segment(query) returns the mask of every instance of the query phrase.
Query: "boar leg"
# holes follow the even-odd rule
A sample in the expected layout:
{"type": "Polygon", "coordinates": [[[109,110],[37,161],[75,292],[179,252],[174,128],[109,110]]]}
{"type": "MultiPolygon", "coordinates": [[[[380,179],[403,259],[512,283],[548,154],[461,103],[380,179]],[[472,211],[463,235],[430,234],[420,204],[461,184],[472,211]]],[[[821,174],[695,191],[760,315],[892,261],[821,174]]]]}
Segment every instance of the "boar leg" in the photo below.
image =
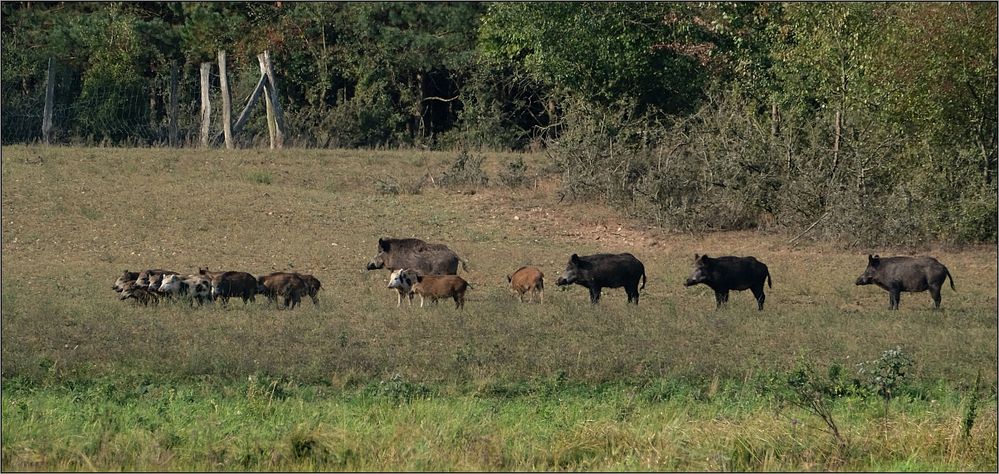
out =
{"type": "Polygon", "coordinates": [[[750,288],[758,304],[758,310],[762,311],[764,306],[765,296],[764,290],[762,286],[750,288]]]}
{"type": "Polygon", "coordinates": [[[900,299],[900,295],[901,291],[897,288],[889,289],[889,310],[897,310],[899,305],[900,299]]]}
{"type": "Polygon", "coordinates": [[[633,302],[637,305],[639,300],[639,293],[637,285],[637,281],[634,286],[626,286],[625,288],[628,298],[628,302],[629,304],[633,302]]]}
{"type": "Polygon", "coordinates": [[[729,295],[729,290],[715,290],[716,302],[716,309],[720,309],[724,305],[727,303],[729,295]]]}
{"type": "Polygon", "coordinates": [[[941,301],[940,287],[931,285],[928,289],[933,300],[935,309],[939,309],[941,301]]]}
{"type": "Polygon", "coordinates": [[[599,287],[590,287],[589,290],[591,300],[591,304],[597,304],[600,298],[601,292],[601,288],[599,287]]]}

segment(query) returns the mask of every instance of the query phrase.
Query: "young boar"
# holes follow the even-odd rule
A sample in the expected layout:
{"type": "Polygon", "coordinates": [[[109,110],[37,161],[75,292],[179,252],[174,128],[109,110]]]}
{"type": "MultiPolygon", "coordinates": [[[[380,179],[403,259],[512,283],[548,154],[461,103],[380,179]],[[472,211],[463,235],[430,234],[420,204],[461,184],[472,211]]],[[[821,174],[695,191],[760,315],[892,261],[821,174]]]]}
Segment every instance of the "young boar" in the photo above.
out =
{"type": "Polygon", "coordinates": [[[421,299],[420,307],[423,307],[425,298],[435,302],[439,299],[448,298],[453,298],[458,309],[463,308],[465,297],[465,293],[470,286],[464,279],[455,275],[418,275],[411,289],[413,293],[420,295],[421,299]]]}
{"type": "Polygon", "coordinates": [[[200,306],[212,301],[211,294],[211,280],[201,274],[183,276],[179,275],[168,275],[164,276],[160,285],[157,290],[159,294],[167,296],[183,296],[188,298],[193,306],[194,302],[200,306]]]}
{"type": "Polygon", "coordinates": [[[271,274],[259,277],[257,280],[257,292],[266,295],[268,299],[277,303],[277,297],[283,298],[284,308],[289,309],[293,309],[296,305],[300,304],[302,295],[308,294],[308,288],[305,282],[297,273],[276,272],[271,274]]]}
{"type": "Polygon", "coordinates": [[[411,307],[414,294],[413,295],[412,288],[413,284],[416,283],[419,275],[415,270],[403,269],[394,270],[390,276],[388,288],[397,290],[398,296],[397,307],[401,307],[401,303],[404,297],[408,298],[411,307]]]}
{"type": "Polygon", "coordinates": [[[868,265],[865,271],[856,281],[856,285],[867,285],[874,284],[889,292],[889,310],[898,310],[901,292],[920,292],[929,290],[935,309],[939,309],[941,301],[940,291],[946,279],[949,278],[951,288],[956,291],[952,277],[945,266],[932,257],[907,257],[903,256],[882,258],[878,255],[868,255],[868,265]]]}
{"type": "Polygon", "coordinates": [[[127,284],[135,282],[139,276],[139,272],[131,272],[126,269],[121,276],[117,279],[112,287],[113,291],[120,293],[124,289],[127,284]]]}
{"type": "Polygon", "coordinates": [[[507,279],[511,286],[511,290],[519,295],[520,301],[524,303],[524,295],[529,292],[529,302],[533,302],[534,295],[539,294],[539,302],[543,304],[544,283],[543,281],[544,275],[540,270],[534,267],[524,266],[519,269],[511,275],[507,275],[507,279]]]}
{"type": "Polygon", "coordinates": [[[136,282],[137,285],[148,289],[154,291],[158,289],[162,281],[164,275],[178,274],[178,272],[160,269],[149,269],[141,272],[137,275],[136,282]]]}
{"type": "Polygon", "coordinates": [[[159,302],[159,295],[143,286],[139,286],[133,281],[124,284],[119,296],[120,300],[133,299],[144,305],[155,304],[159,302]]]}
{"type": "Polygon", "coordinates": [[[716,258],[695,254],[695,265],[694,272],[683,285],[687,287],[702,283],[713,289],[716,297],[716,309],[727,303],[730,290],[743,291],[747,289],[751,290],[758,304],[758,310],[762,312],[765,299],[764,282],[772,289],[772,282],[767,266],[753,257],[746,257],[724,256],[716,258]]]}
{"type": "Polygon", "coordinates": [[[308,295],[311,299],[314,305],[318,305],[318,293],[322,287],[321,285],[321,281],[313,275],[296,273],[304,283],[306,288],[305,295],[308,295]]]}

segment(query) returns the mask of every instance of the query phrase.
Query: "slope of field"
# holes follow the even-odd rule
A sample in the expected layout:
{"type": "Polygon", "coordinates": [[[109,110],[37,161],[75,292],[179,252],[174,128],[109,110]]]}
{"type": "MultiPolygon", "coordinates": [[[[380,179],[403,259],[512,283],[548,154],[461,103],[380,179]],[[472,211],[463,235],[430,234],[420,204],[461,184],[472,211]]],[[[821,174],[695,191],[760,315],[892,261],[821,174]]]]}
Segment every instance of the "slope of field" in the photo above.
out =
{"type": "MultiPolygon", "coordinates": [[[[31,374],[48,361],[59,371],[118,371],[240,375],[258,372],[322,379],[405,377],[434,381],[456,377],[520,379],[563,373],[573,379],[594,381],[665,374],[736,376],[789,364],[798,351],[812,352],[821,360],[869,360],[898,345],[916,357],[918,376],[969,381],[980,368],[991,375],[996,365],[996,255],[994,246],[960,251],[930,249],[953,273],[958,291],[944,290],[942,311],[932,311],[928,294],[903,294],[900,312],[887,312],[887,293],[875,287],[856,287],[853,283],[866,264],[866,253],[890,253],[879,249],[842,251],[830,246],[788,247],[786,237],[741,233],[701,236],[663,234],[643,228],[601,205],[559,204],[550,182],[526,188],[440,189],[428,184],[420,195],[378,193],[377,180],[405,181],[445,169],[453,153],[327,151],[216,151],[8,147],[3,152],[3,375],[31,374]],[[117,301],[109,286],[124,269],[161,268],[193,272],[200,266],[263,273],[285,269],[313,273],[325,283],[320,305],[286,313],[259,304],[197,310],[171,304],[148,309],[117,301]],[[472,264],[466,277],[473,285],[466,311],[459,313],[446,303],[430,309],[395,308],[394,292],[385,288],[388,271],[363,271],[381,236],[416,237],[448,244],[472,264]],[[571,253],[632,252],[645,263],[649,280],[638,309],[626,307],[623,290],[607,290],[600,306],[591,307],[581,286],[558,291],[553,283],[571,253]],[[764,313],[755,312],[751,294],[734,292],[727,310],[715,312],[712,292],[704,286],[683,288],[694,253],[754,255],[769,265],[774,281],[764,313]],[[548,278],[546,305],[519,305],[509,296],[504,277],[524,263],[539,266],[548,278]]],[[[493,169],[513,156],[489,155],[493,169]]],[[[542,156],[526,158],[534,171],[544,163],[542,156]]]]}
{"type": "MultiPolygon", "coordinates": [[[[4,385],[55,386],[107,378],[185,384],[264,377],[349,391],[396,381],[447,388],[460,400],[477,391],[552,381],[589,387],[684,379],[694,387],[747,382],[788,369],[804,353],[824,367],[836,362],[854,376],[857,364],[898,346],[915,359],[913,382],[967,391],[979,370],[992,395],[982,418],[995,425],[997,270],[996,246],[921,249],[949,266],[958,291],[944,289],[942,310],[933,312],[929,294],[902,294],[901,311],[889,312],[884,290],[853,285],[870,253],[895,254],[891,249],[844,249],[831,244],[787,243],[789,237],[748,232],[701,235],[670,234],[644,226],[599,203],[559,203],[555,178],[543,174],[521,189],[498,186],[495,172],[518,155],[487,154],[488,187],[440,187],[428,179],[418,195],[407,192],[428,173],[438,179],[457,154],[408,151],[80,149],[39,147],[4,147],[2,159],[2,372],[4,385]],[[197,308],[169,303],[147,308],[119,301],[109,287],[124,269],[165,268],[188,273],[205,267],[263,274],[281,269],[312,273],[324,282],[318,307],[306,300],[301,310],[279,311],[261,302],[197,308]],[[470,262],[470,271],[460,273],[473,284],[464,312],[445,302],[430,308],[396,308],[395,292],[386,288],[388,271],[364,271],[380,236],[442,241],[470,262]],[[599,306],[590,305],[584,288],[557,289],[553,283],[572,253],[626,252],[644,261],[649,279],[638,307],[626,306],[623,289],[607,289],[599,306]],[[767,263],[774,280],[761,313],[748,292],[734,292],[727,308],[716,312],[710,288],[683,288],[694,253],[752,255],[767,263]],[[546,275],[545,305],[517,303],[506,287],[506,275],[525,264],[538,266],[546,275]],[[388,193],[386,183],[400,183],[401,194],[388,193]]],[[[808,456],[794,463],[718,464],[626,461],[581,463],[446,460],[425,467],[411,462],[302,465],[252,462],[243,468],[550,469],[575,468],[634,469],[809,468],[808,456]]],[[[8,424],[7,417],[22,412],[4,403],[4,468],[12,458],[8,446],[24,441],[14,435],[52,436],[8,424]]],[[[995,465],[995,455],[967,458],[948,450],[954,465],[933,457],[929,465],[951,470],[995,465]]],[[[933,436],[953,437],[962,405],[957,396],[939,432],[933,436]]],[[[544,155],[524,156],[532,176],[547,168],[544,155]]],[[[60,468],[58,459],[33,465],[30,457],[20,468],[60,468]]],[[[580,438],[585,453],[617,456],[580,438]]],[[[122,466],[100,464],[99,468],[156,469],[156,462],[122,466]]],[[[219,469],[201,461],[180,464],[180,468],[219,469]]],[[[872,461],[851,468],[898,469],[872,461]]],[[[521,446],[508,446],[513,454],[531,450],[521,446]]],[[[844,468],[832,462],[811,468],[844,468]]],[[[33,388],[14,391],[29,399],[33,388]]],[[[657,436],[653,429],[633,436],[657,436]]]]}

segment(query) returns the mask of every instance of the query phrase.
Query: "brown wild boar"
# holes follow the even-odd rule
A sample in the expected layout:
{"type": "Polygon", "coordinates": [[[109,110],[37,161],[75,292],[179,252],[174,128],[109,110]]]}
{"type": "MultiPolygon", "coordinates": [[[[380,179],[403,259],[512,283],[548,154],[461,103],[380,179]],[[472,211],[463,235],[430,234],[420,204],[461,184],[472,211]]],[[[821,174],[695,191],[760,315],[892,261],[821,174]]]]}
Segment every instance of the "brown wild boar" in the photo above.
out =
{"type": "Polygon", "coordinates": [[[306,288],[306,292],[302,295],[308,295],[311,299],[314,305],[318,305],[318,292],[322,289],[320,280],[313,275],[307,274],[295,273],[304,281],[306,288]]]}
{"type": "Polygon", "coordinates": [[[524,297],[525,293],[529,293],[529,302],[533,302],[534,295],[537,293],[540,297],[539,302],[543,303],[544,282],[543,281],[544,275],[539,269],[529,266],[523,266],[511,275],[506,277],[511,286],[512,291],[519,295],[520,301],[524,303],[524,297]]]}
{"type": "Polygon", "coordinates": [[[455,275],[418,275],[416,280],[411,289],[413,293],[420,295],[421,299],[420,307],[423,307],[425,298],[435,302],[439,299],[449,298],[453,298],[458,309],[463,308],[465,297],[465,293],[471,286],[463,279],[455,275]]]}
{"type": "Polygon", "coordinates": [[[889,310],[898,310],[901,292],[920,292],[929,290],[935,308],[939,310],[941,299],[940,291],[946,279],[949,278],[951,288],[956,291],[952,277],[945,266],[932,257],[909,257],[903,256],[882,258],[878,255],[868,255],[868,265],[864,272],[856,281],[855,285],[864,285],[875,284],[889,292],[889,310]]]}
{"type": "Polygon", "coordinates": [[[257,278],[257,292],[266,295],[269,300],[278,303],[278,297],[283,298],[285,309],[293,309],[296,305],[300,304],[302,295],[308,294],[308,288],[305,282],[297,273],[278,272],[263,276],[257,278]]]}

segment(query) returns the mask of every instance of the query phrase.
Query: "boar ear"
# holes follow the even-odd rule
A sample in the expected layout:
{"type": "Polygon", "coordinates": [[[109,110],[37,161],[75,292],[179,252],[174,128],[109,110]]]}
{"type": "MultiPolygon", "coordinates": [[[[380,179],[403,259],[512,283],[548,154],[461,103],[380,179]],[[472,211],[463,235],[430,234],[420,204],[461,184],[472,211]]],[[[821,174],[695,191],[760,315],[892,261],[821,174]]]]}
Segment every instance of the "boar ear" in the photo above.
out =
{"type": "Polygon", "coordinates": [[[510,275],[509,275],[506,277],[509,283],[510,281],[511,283],[512,279],[510,275]]]}
{"type": "Polygon", "coordinates": [[[700,255],[696,253],[695,252],[694,260],[696,261],[700,259],[700,255]]]}
{"type": "Polygon", "coordinates": [[[579,258],[577,254],[572,254],[570,261],[574,263],[578,263],[579,262],[579,258]]]}
{"type": "Polygon", "coordinates": [[[423,278],[423,276],[418,274],[416,277],[416,281],[418,282],[422,282],[423,278]]]}
{"type": "Polygon", "coordinates": [[[389,243],[385,239],[379,238],[378,245],[380,250],[387,251],[389,250],[389,243]]]}

